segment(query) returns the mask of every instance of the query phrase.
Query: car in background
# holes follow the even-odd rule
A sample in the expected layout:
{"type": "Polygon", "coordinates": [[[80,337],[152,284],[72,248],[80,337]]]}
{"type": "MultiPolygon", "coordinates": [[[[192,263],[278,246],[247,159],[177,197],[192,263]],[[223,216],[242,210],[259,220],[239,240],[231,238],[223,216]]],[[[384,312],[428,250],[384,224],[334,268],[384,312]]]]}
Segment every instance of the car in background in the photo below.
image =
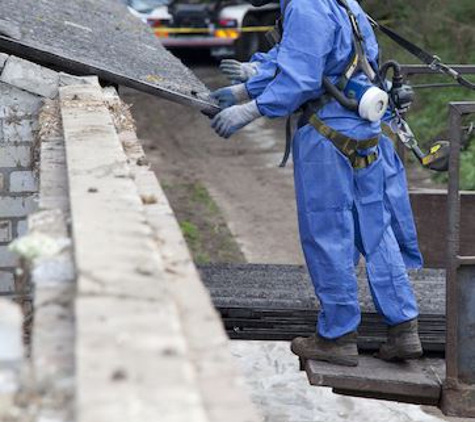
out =
{"type": "Polygon", "coordinates": [[[265,33],[273,27],[280,13],[280,7],[278,2],[267,5],[261,8],[255,8],[244,0],[124,0],[133,14],[150,25],[165,47],[174,49],[187,48],[204,48],[209,49],[212,55],[219,58],[228,57],[235,57],[239,60],[248,60],[257,50],[264,51],[270,47],[265,38],[265,33]]]}
{"type": "Polygon", "coordinates": [[[168,6],[171,0],[123,0],[127,5],[132,14],[140,19],[145,23],[153,27],[158,23],[166,22],[170,22],[172,20],[171,16],[168,12],[168,6]]]}

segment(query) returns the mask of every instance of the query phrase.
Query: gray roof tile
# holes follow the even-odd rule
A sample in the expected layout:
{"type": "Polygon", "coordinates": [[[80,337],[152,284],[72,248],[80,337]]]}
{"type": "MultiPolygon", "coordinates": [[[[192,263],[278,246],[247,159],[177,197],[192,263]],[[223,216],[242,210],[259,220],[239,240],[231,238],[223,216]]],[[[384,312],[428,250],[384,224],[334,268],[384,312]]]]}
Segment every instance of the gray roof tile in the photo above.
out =
{"type": "Polygon", "coordinates": [[[206,110],[213,107],[208,97],[209,91],[194,74],[164,48],[148,27],[131,15],[123,4],[118,0],[0,0],[0,50],[46,65],[79,75],[96,74],[106,80],[121,84],[206,110]]]}

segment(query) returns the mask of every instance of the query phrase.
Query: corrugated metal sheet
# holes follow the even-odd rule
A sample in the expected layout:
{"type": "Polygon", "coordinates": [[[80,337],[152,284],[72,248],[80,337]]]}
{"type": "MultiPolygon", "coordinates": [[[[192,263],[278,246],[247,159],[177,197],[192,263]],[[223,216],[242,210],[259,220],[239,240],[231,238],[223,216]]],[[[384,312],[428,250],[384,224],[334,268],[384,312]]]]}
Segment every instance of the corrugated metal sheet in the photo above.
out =
{"type": "Polygon", "coordinates": [[[95,74],[106,80],[131,87],[205,110],[216,109],[208,96],[209,92],[191,71],[165,49],[147,26],[131,15],[125,6],[118,0],[0,0],[0,50],[45,65],[79,75],[95,74]]]}

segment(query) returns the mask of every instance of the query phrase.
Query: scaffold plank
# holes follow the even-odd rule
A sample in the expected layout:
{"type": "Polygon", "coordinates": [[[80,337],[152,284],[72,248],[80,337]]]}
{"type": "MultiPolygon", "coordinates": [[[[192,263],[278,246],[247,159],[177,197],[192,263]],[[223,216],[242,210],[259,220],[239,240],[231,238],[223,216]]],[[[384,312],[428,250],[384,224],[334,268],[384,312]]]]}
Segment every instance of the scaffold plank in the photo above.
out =
{"type": "Polygon", "coordinates": [[[348,367],[333,365],[324,362],[310,361],[305,362],[305,370],[311,385],[331,387],[338,393],[361,397],[383,399],[402,402],[431,405],[438,405],[441,393],[442,383],[445,378],[445,361],[441,359],[425,359],[394,363],[385,362],[370,356],[360,356],[358,367],[348,367]]]}

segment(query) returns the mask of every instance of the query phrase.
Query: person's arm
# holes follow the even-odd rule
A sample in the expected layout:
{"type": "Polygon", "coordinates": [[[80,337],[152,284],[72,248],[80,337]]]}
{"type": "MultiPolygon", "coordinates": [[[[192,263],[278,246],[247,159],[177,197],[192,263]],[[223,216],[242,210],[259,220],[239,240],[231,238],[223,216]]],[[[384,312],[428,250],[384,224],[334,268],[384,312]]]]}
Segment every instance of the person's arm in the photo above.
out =
{"type": "Polygon", "coordinates": [[[230,80],[233,85],[247,82],[247,81],[260,73],[260,68],[262,67],[266,68],[271,61],[275,61],[277,52],[275,47],[266,53],[259,52],[254,54],[249,62],[242,62],[232,59],[223,59],[220,64],[220,69],[225,76],[230,80]]]}
{"type": "MultiPolygon", "coordinates": [[[[259,57],[262,62],[255,61],[256,75],[247,79],[247,83],[238,84],[220,89],[214,92],[211,96],[218,101],[220,107],[224,109],[242,102],[254,99],[260,95],[275,76],[277,71],[277,65],[276,61],[277,51],[277,47],[275,47],[267,53],[257,53],[253,58],[259,57]]],[[[230,64],[228,60],[225,74],[233,80],[237,80],[242,77],[241,70],[236,68],[231,69],[230,64]]],[[[233,62],[236,64],[239,62],[233,62]]]]}
{"type": "Polygon", "coordinates": [[[263,64],[276,59],[277,54],[278,50],[278,44],[271,49],[267,52],[257,52],[251,57],[250,62],[251,63],[256,63],[263,64]]]}
{"type": "Polygon", "coordinates": [[[278,70],[277,63],[278,62],[274,59],[263,63],[259,66],[257,75],[249,79],[245,84],[248,93],[250,98],[254,99],[261,95],[269,84],[276,77],[278,70]]]}
{"type": "Polygon", "coordinates": [[[284,24],[284,34],[276,57],[277,75],[266,87],[262,94],[256,98],[258,108],[262,115],[269,117],[279,117],[289,115],[296,111],[302,104],[321,95],[323,91],[322,83],[327,57],[334,47],[334,39],[336,24],[330,17],[324,9],[317,5],[311,10],[305,10],[301,3],[294,0],[287,9],[284,24]]]}

